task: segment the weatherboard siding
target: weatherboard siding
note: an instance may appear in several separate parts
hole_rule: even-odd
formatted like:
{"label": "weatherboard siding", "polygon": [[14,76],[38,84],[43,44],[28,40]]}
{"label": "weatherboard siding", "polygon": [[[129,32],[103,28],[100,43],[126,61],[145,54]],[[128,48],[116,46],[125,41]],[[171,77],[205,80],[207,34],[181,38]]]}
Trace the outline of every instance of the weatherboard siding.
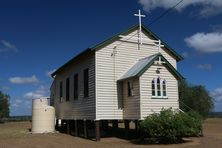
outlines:
{"label": "weatherboard siding", "polygon": [[128,96],[128,86],[127,82],[129,81],[124,81],[123,84],[123,118],[126,119],[140,119],[140,89],[139,91],[140,86],[139,82],[139,78],[134,78],[129,80],[130,81],[133,83],[133,88],[132,92],[133,92],[132,96]]}
{"label": "weatherboard siding", "polygon": [[[161,111],[162,108],[168,108],[172,107],[173,109],[177,109],[179,108],[178,95],[178,82],[176,78],[169,72],[165,66],[160,66],[152,65],[140,78],[140,88],[141,108],[141,119],[142,119],[148,115]],[[159,77],[166,80],[167,84],[167,99],[162,99],[152,98],[152,96],[151,83],[154,78],[158,78]],[[160,74],[157,74],[156,72],[157,68],[163,68],[160,70]]]}
{"label": "weatherboard siding", "polygon": [[[64,69],[63,71],[57,74],[53,84],[55,84],[54,103],[54,105],[56,109],[56,118],[63,119],[85,119],[94,120],[95,118],[95,56],[92,52],[92,54],[89,54],[78,60],[77,60]],[[84,97],[84,89],[83,76],[83,72],[85,68],[89,68],[89,97],[85,98]],[[79,95],[78,100],[74,100],[74,74],[75,74],[78,73],[78,93]],[[70,81],[70,96],[69,101],[66,101],[66,78],[69,77]],[[63,102],[59,103],[59,84],[62,80],[63,84]]]}
{"label": "weatherboard siding", "polygon": [[[134,97],[127,97],[127,82],[125,81],[120,85],[121,89],[117,89],[118,79],[122,76],[140,59],[150,56],[159,52],[158,47],[151,45],[134,43],[120,40],[116,40],[102,48],[83,56],[65,67],[64,67],[62,71],[58,72],[51,88],[54,99],[54,105],[56,109],[56,117],[62,119],[86,119],[90,120],[115,119],[140,119],[153,111],[159,111],[163,104],[165,108],[169,106],[174,108],[178,107],[178,96],[177,83],[176,79],[171,76],[166,69],[165,74],[166,78],[169,78],[168,89],[174,89],[169,91],[168,92],[169,100],[151,100],[150,80],[150,76],[155,75],[155,67],[153,70],[153,66],[144,73],[141,78],[133,78],[134,84]],[[85,68],[89,68],[89,97],[84,99],[83,84],[83,71]],[[161,47],[160,52],[169,62],[176,70],[176,59],[165,49]],[[73,83],[74,74],[78,73],[79,83],[79,96],[78,100],[74,100]],[[65,95],[66,79],[68,76],[70,79],[70,97],[69,101],[66,101]],[[59,103],[59,85],[62,80],[63,84],[63,102]],[[137,30],[128,35],[128,38],[133,35],[137,34]],[[142,38],[150,39],[144,33]],[[148,86],[144,83],[149,83]]]}
{"label": "weatherboard siding", "polygon": [[[135,108],[128,107],[129,111],[120,107],[120,102],[124,98],[118,97],[117,88],[117,80],[135,64],[139,59],[150,56],[154,54],[158,53],[158,47],[151,45],[143,44],[145,45],[139,45],[135,43],[118,40],[96,51],[95,55],[96,73],[96,119],[122,119],[125,117],[127,117],[126,114],[128,111],[129,114],[135,111]],[[160,51],[171,64],[176,68],[176,60],[164,50],[162,48]],[[135,35],[138,31],[133,31],[135,32],[130,33],[127,38],[130,38],[130,36]],[[144,33],[143,38],[150,39]],[[115,51],[115,56],[113,56],[113,51]]]}
{"label": "weatherboard siding", "polygon": [[[137,52],[137,57],[140,59],[144,57],[144,56],[146,57],[150,56],[159,52],[164,56],[175,69],[177,69],[177,65],[176,60],[172,54],[163,47],[160,48],[160,51],[157,46],[151,45],[149,45],[145,42],[147,41],[143,41],[144,44],[139,44],[139,49],[140,49],[138,53]],[[142,36],[144,40],[152,40],[154,39],[150,37],[150,36],[143,33]],[[130,33],[127,38],[129,38],[133,35],[135,38],[136,36],[137,31],[133,31],[135,32]],[[134,45],[134,48],[138,49],[138,45],[137,43],[135,47]]]}

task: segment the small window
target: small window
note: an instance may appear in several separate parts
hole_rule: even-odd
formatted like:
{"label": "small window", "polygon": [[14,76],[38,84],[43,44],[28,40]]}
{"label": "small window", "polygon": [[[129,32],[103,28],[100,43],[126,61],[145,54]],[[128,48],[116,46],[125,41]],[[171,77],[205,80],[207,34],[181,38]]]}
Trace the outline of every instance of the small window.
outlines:
{"label": "small window", "polygon": [[75,74],[74,77],[74,100],[77,100],[78,98],[78,74]]}
{"label": "small window", "polygon": [[152,83],[152,96],[155,96],[156,95],[155,90],[155,80],[153,78]]}
{"label": "small window", "polygon": [[127,83],[128,89],[128,96],[133,96],[133,85],[132,81],[128,81]]}
{"label": "small window", "polygon": [[161,96],[161,91],[160,78],[158,78],[157,81],[157,96]]}
{"label": "small window", "polygon": [[63,82],[61,80],[59,87],[60,92],[59,95],[60,93],[59,102],[62,102],[63,96]]}
{"label": "small window", "polygon": [[68,77],[66,80],[66,101],[69,101],[70,93],[70,79]]}
{"label": "small window", "polygon": [[84,97],[88,97],[89,95],[89,69],[88,68],[84,70]]}

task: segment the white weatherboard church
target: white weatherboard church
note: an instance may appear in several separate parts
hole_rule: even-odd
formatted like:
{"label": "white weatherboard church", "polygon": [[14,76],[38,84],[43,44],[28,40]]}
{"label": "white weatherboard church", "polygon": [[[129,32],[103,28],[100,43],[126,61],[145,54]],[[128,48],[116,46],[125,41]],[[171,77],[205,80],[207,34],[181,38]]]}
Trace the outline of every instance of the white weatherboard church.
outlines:
{"label": "white weatherboard church", "polygon": [[177,62],[183,59],[183,58],[157,36],[147,28],[141,24],[141,18],[145,15],[141,15],[139,10],[139,24],[132,27],[123,32],[100,43],[93,47],[87,49],[73,58],[53,73],[52,75],[54,79],[51,89],[51,98],[55,108],[56,118],[67,121],[68,120],[86,120],[95,121],[97,130],[101,120],[131,120],[133,121],[142,120],[147,116],[155,112],[159,112],[163,108],[168,108],[179,109],[178,94],[178,81],[184,78],[182,76],[177,70]]}

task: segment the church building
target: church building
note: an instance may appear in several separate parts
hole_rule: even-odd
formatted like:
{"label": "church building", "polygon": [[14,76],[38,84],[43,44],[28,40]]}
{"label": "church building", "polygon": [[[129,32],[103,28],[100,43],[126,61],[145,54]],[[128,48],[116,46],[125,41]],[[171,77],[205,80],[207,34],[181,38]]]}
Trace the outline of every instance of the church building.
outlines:
{"label": "church building", "polygon": [[183,77],[177,70],[177,62],[183,59],[179,54],[163,41],[148,28],[140,24],[132,27],[100,43],[93,47],[87,49],[74,57],[69,61],[55,71],[52,75],[54,79],[51,88],[51,102],[55,108],[56,118],[66,123],[67,128],[74,128],[75,134],[78,135],[78,125],[83,125],[84,135],[87,135],[87,121],[95,125],[96,140],[100,139],[100,129],[102,124],[107,122],[118,123],[118,121],[125,121],[125,125],[132,121],[137,125],[138,121],[153,113],[157,113],[163,108],[179,109],[178,83]]}

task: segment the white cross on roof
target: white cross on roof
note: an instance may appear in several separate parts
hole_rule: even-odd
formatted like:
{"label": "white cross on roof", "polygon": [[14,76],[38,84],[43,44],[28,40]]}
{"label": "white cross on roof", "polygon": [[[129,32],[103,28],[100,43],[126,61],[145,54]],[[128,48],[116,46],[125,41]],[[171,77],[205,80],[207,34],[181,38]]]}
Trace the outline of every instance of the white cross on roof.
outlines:
{"label": "white cross on roof", "polygon": [[141,17],[147,17],[144,15],[142,15],[140,9],[138,13],[139,14],[134,14],[134,16],[138,16],[139,18],[139,32],[140,44],[142,44],[142,30],[141,25],[142,25],[141,21]]}

